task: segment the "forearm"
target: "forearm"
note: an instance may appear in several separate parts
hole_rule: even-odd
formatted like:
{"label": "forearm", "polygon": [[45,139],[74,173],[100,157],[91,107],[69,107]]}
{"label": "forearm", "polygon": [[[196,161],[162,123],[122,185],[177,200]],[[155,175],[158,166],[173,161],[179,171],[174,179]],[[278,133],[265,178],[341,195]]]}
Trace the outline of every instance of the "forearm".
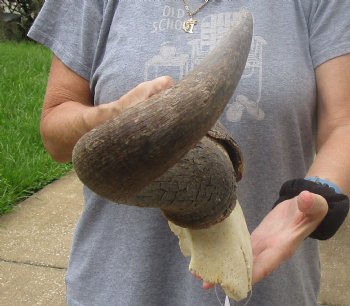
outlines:
{"label": "forearm", "polygon": [[71,71],[61,63],[58,59],[54,59],[52,67],[42,113],[41,124],[41,133],[44,144],[47,150],[56,161],[63,162],[71,161],[73,148],[79,138],[97,126],[114,117],[120,115],[123,111],[161,91],[172,86],[173,82],[170,77],[159,77],[151,81],[143,82],[118,99],[109,103],[93,106],[93,104],[88,82],[84,80]]}
{"label": "forearm", "polygon": [[315,70],[317,83],[317,108],[318,112],[317,143],[317,155],[307,175],[310,176],[317,176],[324,179],[327,179],[339,186],[343,193],[350,195],[350,160],[349,156],[350,150],[350,86],[350,55],[344,55],[328,61],[321,65]]}
{"label": "forearm", "polygon": [[327,139],[320,148],[312,165],[307,174],[307,176],[316,176],[330,181],[338,185],[345,194],[350,195],[350,180],[349,182],[350,174],[350,125],[343,125],[336,128],[328,135]]}
{"label": "forearm", "polygon": [[90,106],[72,101],[67,101],[44,113],[43,113],[40,126],[41,134],[45,147],[54,160],[61,162],[67,162],[71,161],[72,153],[74,146],[81,136],[88,132],[95,127],[112,117],[111,111],[102,105],[98,107]]}

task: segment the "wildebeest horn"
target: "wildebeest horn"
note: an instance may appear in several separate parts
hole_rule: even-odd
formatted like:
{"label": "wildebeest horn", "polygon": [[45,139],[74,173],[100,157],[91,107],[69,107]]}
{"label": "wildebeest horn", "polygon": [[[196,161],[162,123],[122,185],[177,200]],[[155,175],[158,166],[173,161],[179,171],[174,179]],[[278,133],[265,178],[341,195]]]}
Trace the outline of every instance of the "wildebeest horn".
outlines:
{"label": "wildebeest horn", "polygon": [[244,69],[251,43],[253,23],[251,14],[242,8],[238,21],[230,32],[221,40],[217,46],[195,69],[174,86],[128,109],[117,117],[113,118],[84,135],[77,143],[73,151],[73,163],[77,174],[84,184],[98,194],[118,203],[130,203],[130,199],[176,164],[182,158],[203,138],[219,118],[225,107],[231,97]]}

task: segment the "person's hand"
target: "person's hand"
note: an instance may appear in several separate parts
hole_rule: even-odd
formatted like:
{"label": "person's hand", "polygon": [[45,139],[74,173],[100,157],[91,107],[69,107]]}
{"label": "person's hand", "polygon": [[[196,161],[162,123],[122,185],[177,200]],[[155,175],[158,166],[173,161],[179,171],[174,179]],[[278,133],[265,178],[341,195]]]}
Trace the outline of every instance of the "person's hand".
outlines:
{"label": "person's hand", "polygon": [[174,85],[174,81],[168,76],[162,76],[150,81],[148,81],[141,83],[132,89],[117,100],[105,104],[101,104],[96,107],[91,107],[86,110],[84,116],[85,132],[87,132],[110,119],[119,115],[127,109],[134,106],[139,103],[149,98],[155,94],[161,91],[169,88]]}
{"label": "person's hand", "polygon": [[296,197],[278,204],[263,220],[251,235],[251,239],[253,252],[253,284],[258,282],[274,271],[284,261],[291,257],[302,242],[306,238],[316,229],[327,213],[328,207],[326,200],[321,196],[307,191],[303,191]]}
{"label": "person's hand", "polygon": [[[316,229],[327,213],[328,207],[326,200],[322,196],[306,191],[302,191],[297,197],[280,203],[267,215],[251,235],[251,240],[253,252],[253,269],[252,284],[255,284],[270,274],[284,261],[291,257],[302,242],[306,238]],[[211,289],[214,285],[203,281],[203,289]],[[198,275],[194,275],[196,278],[201,279]]]}
{"label": "person's hand", "polygon": [[150,81],[146,81],[138,85],[127,93],[117,100],[109,103],[100,105],[100,109],[104,111],[104,115],[109,117],[113,117],[121,113],[125,110],[149,98],[155,94],[163,90],[171,87],[175,82],[168,76],[162,76]]}

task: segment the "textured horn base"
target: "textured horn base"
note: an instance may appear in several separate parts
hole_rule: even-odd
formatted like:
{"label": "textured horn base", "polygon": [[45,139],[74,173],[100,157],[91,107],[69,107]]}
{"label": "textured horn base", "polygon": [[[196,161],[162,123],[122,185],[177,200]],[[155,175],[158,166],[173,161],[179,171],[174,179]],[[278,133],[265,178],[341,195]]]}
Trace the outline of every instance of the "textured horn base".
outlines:
{"label": "textured horn base", "polygon": [[180,226],[194,229],[205,228],[221,221],[227,217],[235,207],[236,199],[236,187],[235,172],[230,158],[224,147],[214,140],[208,137],[204,137],[194,148],[187,153],[185,157],[163,175],[155,180],[138,194],[127,201],[130,205],[136,205],[142,207],[160,207],[167,219]]}

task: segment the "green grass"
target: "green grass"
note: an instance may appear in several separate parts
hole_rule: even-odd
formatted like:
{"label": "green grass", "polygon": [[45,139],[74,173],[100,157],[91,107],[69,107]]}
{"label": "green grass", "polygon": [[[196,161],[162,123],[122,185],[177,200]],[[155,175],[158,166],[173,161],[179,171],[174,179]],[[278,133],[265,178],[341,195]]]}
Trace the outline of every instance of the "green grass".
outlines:
{"label": "green grass", "polygon": [[0,42],[0,171],[0,214],[11,211],[15,204],[37,191],[49,183],[66,173],[73,167],[69,164],[62,165],[53,161],[45,151],[40,138],[39,129],[39,122],[42,103],[44,96],[51,58],[50,50],[33,43],[22,43]]}

